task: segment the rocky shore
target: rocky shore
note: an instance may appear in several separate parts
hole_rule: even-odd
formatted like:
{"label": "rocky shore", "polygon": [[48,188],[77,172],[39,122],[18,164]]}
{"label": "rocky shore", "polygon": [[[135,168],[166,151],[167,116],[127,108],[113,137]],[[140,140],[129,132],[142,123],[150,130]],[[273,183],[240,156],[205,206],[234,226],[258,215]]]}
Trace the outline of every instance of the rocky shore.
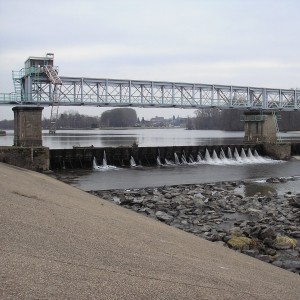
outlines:
{"label": "rocky shore", "polygon": [[[203,184],[167,186],[152,188],[97,191],[90,191],[90,193],[142,214],[206,239],[223,245],[295,273],[300,274],[300,194],[293,194],[289,192],[283,195],[277,195],[277,193],[269,193],[265,196],[258,193],[250,197],[246,196],[241,192],[247,183],[242,182],[226,182]],[[280,184],[287,180],[284,178],[271,178],[267,181]]]}

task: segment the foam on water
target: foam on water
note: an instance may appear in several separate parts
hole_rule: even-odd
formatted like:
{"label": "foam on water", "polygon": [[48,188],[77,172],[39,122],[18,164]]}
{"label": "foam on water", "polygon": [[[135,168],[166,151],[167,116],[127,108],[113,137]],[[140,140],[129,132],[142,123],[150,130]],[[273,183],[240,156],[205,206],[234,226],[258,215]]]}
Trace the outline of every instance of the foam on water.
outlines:
{"label": "foam on water", "polygon": [[158,166],[162,166],[164,164],[161,163],[160,156],[157,156],[157,160],[156,158],[157,164]]}
{"label": "foam on water", "polygon": [[102,165],[98,165],[96,158],[95,156],[93,159],[93,169],[99,171],[105,171],[115,169],[119,169],[115,166],[109,165],[107,163],[106,155],[105,151],[104,151],[102,163]]}
{"label": "foam on water", "polygon": [[165,164],[168,165],[175,165],[174,162],[165,158]]}
{"label": "foam on water", "polygon": [[[258,164],[267,164],[271,163],[274,164],[283,162],[284,161],[273,160],[267,157],[263,157],[258,154],[255,149],[254,155],[249,147],[246,151],[242,148],[240,152],[235,148],[232,155],[232,150],[228,147],[227,152],[227,157],[225,151],[221,148],[219,156],[214,148],[211,154],[206,147],[204,158],[202,156],[200,152],[197,155],[196,160],[194,160],[193,156],[189,154],[189,160],[187,161],[185,154],[181,154],[181,162],[176,153],[174,153],[174,162],[169,160],[165,159],[165,165],[198,165],[202,164],[217,165],[235,165]],[[161,162],[159,165],[164,166]]]}
{"label": "foam on water", "polygon": [[180,161],[177,154],[176,155],[176,151],[174,154],[174,158],[175,164],[180,165]]}
{"label": "foam on water", "polygon": [[[204,156],[203,158],[199,150],[195,160],[192,154],[189,154],[188,159],[186,157],[185,152],[179,156],[174,152],[174,161],[164,158],[164,164],[162,161],[159,152],[156,161],[158,166],[167,166],[190,165],[199,165],[203,164],[214,165],[236,165],[259,164],[272,164],[281,163],[284,161],[273,160],[267,157],[263,157],[258,154],[256,150],[252,151],[250,148],[246,149],[241,149],[240,154],[237,148],[234,148],[232,156],[232,151],[229,146],[226,154],[222,147],[218,155],[217,151],[214,148],[211,153],[206,147]],[[117,169],[117,167],[113,166],[107,164],[106,154],[104,150],[102,165],[98,165],[95,156],[93,162],[93,169],[103,171],[113,169]],[[130,167],[134,168],[142,166],[137,165],[133,156],[130,156]]]}
{"label": "foam on water", "polygon": [[185,165],[189,164],[188,163],[185,155],[184,153],[181,157],[181,163]]}
{"label": "foam on water", "polygon": [[131,155],[130,162],[130,166],[132,167],[136,167],[137,165],[133,157]]}

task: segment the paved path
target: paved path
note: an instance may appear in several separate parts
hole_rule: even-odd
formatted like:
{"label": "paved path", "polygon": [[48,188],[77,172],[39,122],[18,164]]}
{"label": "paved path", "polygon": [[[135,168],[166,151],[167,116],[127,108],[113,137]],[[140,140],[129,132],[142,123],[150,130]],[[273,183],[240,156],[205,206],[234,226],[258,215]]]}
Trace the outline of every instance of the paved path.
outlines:
{"label": "paved path", "polygon": [[0,299],[139,299],[269,299],[300,299],[300,276],[247,256],[235,252],[221,246],[147,218],[74,188],[45,175],[18,168],[0,164]]}

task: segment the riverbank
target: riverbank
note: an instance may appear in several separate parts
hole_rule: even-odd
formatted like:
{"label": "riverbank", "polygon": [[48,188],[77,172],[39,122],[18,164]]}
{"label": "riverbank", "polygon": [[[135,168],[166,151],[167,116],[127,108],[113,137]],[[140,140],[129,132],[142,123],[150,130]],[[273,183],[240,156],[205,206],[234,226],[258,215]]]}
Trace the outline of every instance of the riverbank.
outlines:
{"label": "riverbank", "polygon": [[299,276],[253,258],[235,252],[157,221],[142,216],[89,194],[43,174],[10,166],[0,163],[0,239],[0,275],[1,281],[0,298],[4,300],[9,299],[135,299],[173,299],[257,299],[268,300],[279,299],[296,300],[300,293]]}
{"label": "riverbank", "polygon": [[[300,274],[300,194],[294,194],[287,192],[283,195],[279,195],[275,192],[269,192],[264,195],[260,193],[250,196],[246,196],[243,191],[248,183],[241,181],[204,184],[180,185],[151,188],[101,191],[90,191],[93,194],[144,215],[208,240],[288,270],[295,273]],[[267,182],[272,182],[280,185],[288,180],[299,180],[298,176],[287,178],[270,178]]]}

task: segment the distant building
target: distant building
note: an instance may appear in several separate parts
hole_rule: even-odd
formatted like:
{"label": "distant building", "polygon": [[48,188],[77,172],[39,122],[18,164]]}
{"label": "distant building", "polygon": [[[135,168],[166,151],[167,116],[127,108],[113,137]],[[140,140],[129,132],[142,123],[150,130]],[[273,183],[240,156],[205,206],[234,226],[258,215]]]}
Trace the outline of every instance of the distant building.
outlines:
{"label": "distant building", "polygon": [[160,117],[156,116],[156,117],[150,119],[150,122],[155,123],[160,123],[165,122],[165,121],[164,117]]}
{"label": "distant building", "polygon": [[152,118],[148,121],[147,121],[143,119],[142,120],[138,126],[139,127],[184,127],[186,123],[187,118],[183,118],[177,117],[178,118],[172,117],[174,118],[165,119],[164,117],[160,117],[156,116],[157,117]]}
{"label": "distant building", "polygon": [[164,117],[160,117],[156,116],[155,118],[151,118],[149,122],[150,124],[150,126],[157,127],[165,127],[165,121]]}

